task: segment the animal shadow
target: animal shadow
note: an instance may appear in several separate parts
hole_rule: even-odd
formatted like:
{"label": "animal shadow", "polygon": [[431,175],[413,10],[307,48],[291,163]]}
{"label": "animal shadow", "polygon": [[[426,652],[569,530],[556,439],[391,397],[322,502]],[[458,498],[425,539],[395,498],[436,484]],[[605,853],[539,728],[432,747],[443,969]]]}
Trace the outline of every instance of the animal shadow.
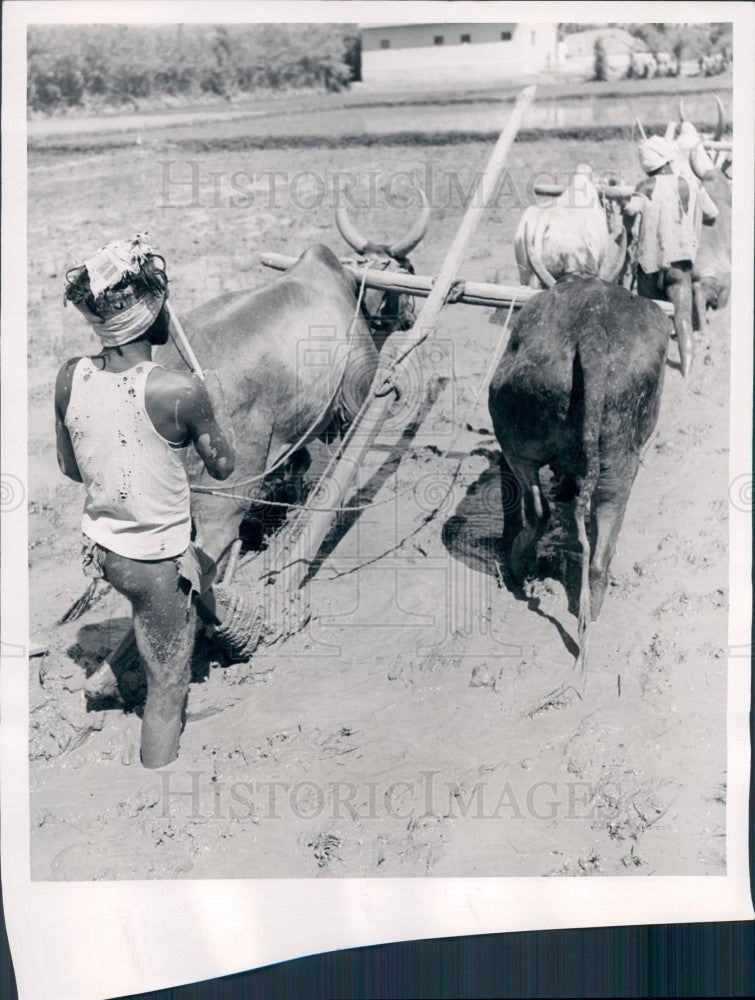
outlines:
{"label": "animal shadow", "polygon": [[[542,609],[540,597],[528,592],[528,581],[522,586],[513,579],[507,557],[502,548],[503,519],[506,513],[514,513],[516,501],[507,500],[507,512],[503,511],[499,469],[500,451],[481,447],[473,453],[485,455],[489,465],[469,487],[452,514],[444,523],[441,532],[442,542],[452,558],[479,572],[490,575],[517,600],[526,602],[529,609],[547,620],[557,629],[565,646],[571,655],[577,656],[578,646],[560,622]],[[576,616],[578,612],[580,583],[580,550],[573,518],[573,502],[559,503],[552,498],[555,489],[549,469],[541,470],[542,488],[552,510],[548,529],[538,543],[536,563],[532,567],[530,579],[553,580],[561,583],[566,593],[569,613]]]}

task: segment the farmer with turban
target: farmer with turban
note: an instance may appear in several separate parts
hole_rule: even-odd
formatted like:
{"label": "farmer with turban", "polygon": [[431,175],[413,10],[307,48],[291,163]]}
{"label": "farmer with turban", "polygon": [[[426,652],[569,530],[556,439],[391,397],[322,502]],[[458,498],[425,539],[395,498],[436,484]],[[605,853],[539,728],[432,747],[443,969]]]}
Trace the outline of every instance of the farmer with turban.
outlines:
{"label": "farmer with turban", "polygon": [[719,212],[702,186],[676,171],[675,167],[679,152],[675,144],[661,136],[651,136],[638,143],[639,162],[647,177],[638,184],[635,193],[624,208],[625,215],[635,219],[633,235],[636,241],[636,270],[638,294],[651,298],[667,298],[674,303],[674,326],[679,341],[683,375],[688,374],[692,357],[692,299],[691,278],[699,244],[702,223],[712,224]]}
{"label": "farmer with turban", "polygon": [[[147,698],[142,722],[141,763],[152,768],[169,764],[177,755],[195,635],[196,613],[192,596],[206,589],[215,565],[191,543],[189,488],[185,464],[187,449],[193,445],[211,476],[225,480],[235,468],[232,434],[216,374],[209,372],[204,382],[194,375],[162,368],[152,361],[152,347],[166,343],[169,335],[166,265],[141,234],[130,240],[110,242],[68,273],[64,302],[73,302],[102,342],[99,354],[71,359],[61,367],[54,392],[58,462],[63,473],[87,489],[82,523],[84,568],[87,575],[103,578],[132,602],[135,640],[147,676]],[[87,696],[106,697],[116,694],[117,682],[107,661],[87,682]]]}

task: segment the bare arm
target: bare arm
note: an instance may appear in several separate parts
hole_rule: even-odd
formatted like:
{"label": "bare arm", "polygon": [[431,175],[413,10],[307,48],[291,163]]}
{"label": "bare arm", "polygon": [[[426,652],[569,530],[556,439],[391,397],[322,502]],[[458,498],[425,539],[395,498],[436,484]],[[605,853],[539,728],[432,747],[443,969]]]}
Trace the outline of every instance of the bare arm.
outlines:
{"label": "bare arm", "polygon": [[233,473],[235,465],[235,445],[233,432],[219,381],[215,372],[206,372],[205,382],[194,377],[192,391],[183,404],[183,417],[188,433],[195,448],[209,474],[215,479],[225,480]]}
{"label": "bare arm", "polygon": [[76,482],[83,483],[82,477],[77,464],[73,447],[69,433],[64,421],[70,396],[74,367],[79,358],[74,358],[65,363],[58,373],[55,390],[55,414],[56,446],[58,465],[64,475]]}

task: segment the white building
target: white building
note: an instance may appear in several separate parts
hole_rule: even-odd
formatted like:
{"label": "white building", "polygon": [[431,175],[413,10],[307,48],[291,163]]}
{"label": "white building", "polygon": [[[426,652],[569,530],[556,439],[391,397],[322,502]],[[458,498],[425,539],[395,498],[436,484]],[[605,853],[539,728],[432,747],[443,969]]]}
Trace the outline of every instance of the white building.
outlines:
{"label": "white building", "polygon": [[487,82],[502,81],[556,69],[557,51],[557,24],[477,23],[444,22],[432,24],[360,24],[362,43],[362,79],[366,85],[383,87]]}

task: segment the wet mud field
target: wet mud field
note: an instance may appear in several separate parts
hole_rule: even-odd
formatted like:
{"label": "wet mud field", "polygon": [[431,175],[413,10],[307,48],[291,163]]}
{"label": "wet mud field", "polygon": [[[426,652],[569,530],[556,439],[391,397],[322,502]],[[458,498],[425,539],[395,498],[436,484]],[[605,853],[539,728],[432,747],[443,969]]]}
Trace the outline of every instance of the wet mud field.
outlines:
{"label": "wet mud field", "polygon": [[[31,636],[49,651],[29,661],[32,877],[41,880],[306,876],[721,875],[725,870],[729,314],[714,316],[708,349],[699,338],[692,376],[681,380],[676,342],[670,344],[661,416],[635,482],[611,571],[611,584],[591,641],[587,688],[580,697],[573,688],[579,552],[568,505],[555,506],[552,527],[540,543],[538,573],[521,592],[507,586],[500,564],[502,504],[484,382],[504,319],[489,309],[451,305],[413,367],[414,390],[388,421],[362,471],[360,496],[374,505],[339,518],[309,588],[310,622],[302,631],[257,653],[249,664],[231,664],[204,640],[198,644],[180,757],[163,772],[139,765],[139,709],[87,711],[81,685],[129,625],[128,603],[108,593],[75,623],[50,627],[86,586],[79,558],[82,488],[62,478],[55,460],[52,385],[62,361],[97,346],[75,311],[61,306],[65,269],[72,257],[119,235],[147,228],[168,262],[172,302],[179,314],[225,290],[258,287],[276,277],[257,262],[260,249],[296,255],[316,241],[347,254],[333,222],[332,179],[340,170],[359,175],[360,227],[388,240],[417,209],[389,202],[399,170],[434,184],[430,230],[411,258],[417,273],[435,274],[464,212],[459,197],[489,156],[490,144],[186,154],[163,146],[68,158],[36,151],[29,161],[29,553]],[[638,178],[629,143],[553,141],[515,144],[509,159],[509,187],[479,227],[462,272],[469,279],[517,283],[512,237],[534,169],[571,170],[580,161]],[[241,206],[231,179],[236,171],[253,171],[257,198]],[[251,578],[265,553],[242,564],[238,582]],[[317,444],[309,476],[323,466],[328,449]]]}

